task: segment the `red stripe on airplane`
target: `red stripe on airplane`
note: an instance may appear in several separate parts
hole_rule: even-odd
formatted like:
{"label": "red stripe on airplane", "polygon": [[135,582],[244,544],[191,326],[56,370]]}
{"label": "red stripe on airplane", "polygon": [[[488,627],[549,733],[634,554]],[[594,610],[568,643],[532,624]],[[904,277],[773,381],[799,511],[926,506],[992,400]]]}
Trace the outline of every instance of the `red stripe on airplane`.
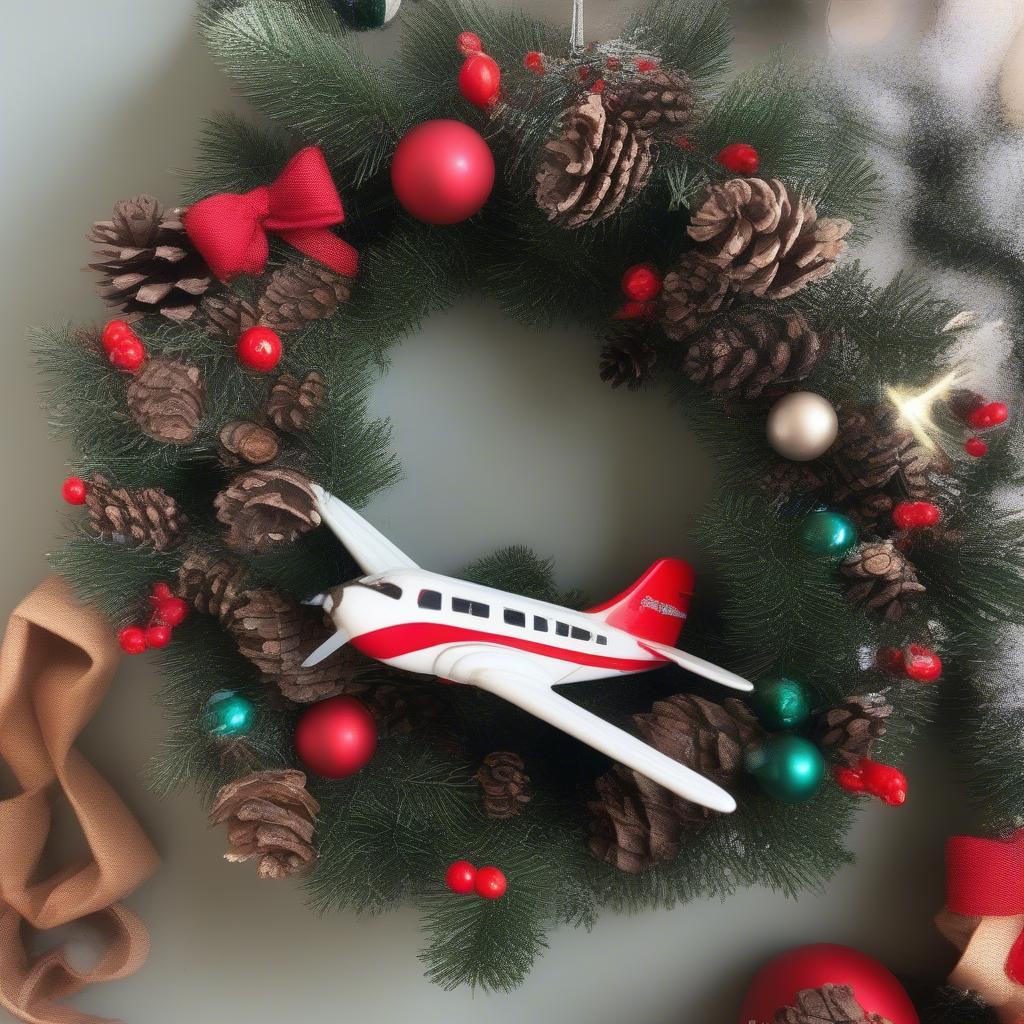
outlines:
{"label": "red stripe on airplane", "polygon": [[489,643],[525,651],[562,661],[583,665],[628,671],[641,671],[653,668],[668,659],[627,659],[588,653],[539,643],[525,639],[442,624],[426,623],[409,623],[386,627],[354,637],[351,642],[361,652],[378,660],[385,661],[428,648],[451,643],[476,642]]}

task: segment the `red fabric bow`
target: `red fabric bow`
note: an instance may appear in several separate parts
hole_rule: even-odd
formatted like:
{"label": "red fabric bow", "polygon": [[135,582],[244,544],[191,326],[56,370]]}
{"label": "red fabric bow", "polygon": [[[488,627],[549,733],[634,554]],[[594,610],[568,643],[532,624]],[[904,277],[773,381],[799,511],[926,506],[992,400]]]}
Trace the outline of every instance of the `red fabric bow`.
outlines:
{"label": "red fabric bow", "polygon": [[304,254],[345,276],[355,276],[359,267],[356,249],[326,229],[343,221],[345,212],[321,150],[310,146],[295,154],[274,182],[243,194],[221,193],[201,200],[188,209],[182,219],[186,232],[217,278],[226,282],[241,273],[260,274],[269,256],[268,232],[273,233]]}

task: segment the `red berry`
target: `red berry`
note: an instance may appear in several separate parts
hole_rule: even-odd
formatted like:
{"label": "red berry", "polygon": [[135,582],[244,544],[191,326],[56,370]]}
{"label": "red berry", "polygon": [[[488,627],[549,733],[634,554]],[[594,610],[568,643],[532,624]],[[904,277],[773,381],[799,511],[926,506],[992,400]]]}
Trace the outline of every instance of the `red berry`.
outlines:
{"label": "red berry", "polygon": [[603,78],[599,78],[592,84],[590,92],[600,94],[604,92],[606,88],[606,83]]}
{"label": "red berry", "polygon": [[621,60],[613,56],[609,56],[606,62],[606,65],[609,70],[618,70],[621,66]]}
{"label": "red berry", "polygon": [[259,372],[270,372],[278,363],[282,354],[282,346],[280,337],[276,332],[266,326],[254,326],[245,331],[239,336],[236,349],[238,361],[246,368]]}
{"label": "red berry", "polygon": [[158,582],[153,584],[152,589],[152,598],[160,600],[175,596],[170,586],[165,582]]}
{"label": "red berry", "polygon": [[880,648],[876,656],[876,663],[879,668],[890,673],[899,675],[904,673],[905,669],[905,664],[904,653],[900,648],[892,647]]}
{"label": "red berry", "polygon": [[137,338],[131,338],[121,342],[109,352],[108,358],[111,364],[118,369],[133,373],[139,369],[145,360],[146,356],[145,348]]}
{"label": "red berry", "polygon": [[638,302],[630,301],[624,303],[613,313],[612,318],[617,321],[651,318],[655,314],[655,304],[651,302]]}
{"label": "red berry", "polygon": [[470,862],[463,860],[457,860],[448,867],[445,876],[445,883],[451,891],[460,894],[467,894],[473,891],[477,877],[477,870]]}
{"label": "red berry", "polygon": [[674,142],[677,147],[685,151],[694,151],[695,145],[691,138],[684,136],[680,136],[675,139]]}
{"label": "red berry", "polygon": [[942,661],[936,653],[928,648],[917,644],[909,644],[904,655],[904,670],[907,676],[916,681],[926,683],[934,682],[940,678],[942,673]]}
{"label": "red berry", "polygon": [[722,148],[716,156],[716,160],[725,168],[734,173],[748,176],[757,173],[760,163],[759,154],[755,148],[745,143],[732,143]]}
{"label": "red berry", "polygon": [[175,627],[184,622],[188,614],[188,604],[182,599],[173,596],[162,598],[157,601],[155,609],[155,615],[159,622],[170,627]]}
{"label": "red berry", "polygon": [[109,354],[122,343],[128,341],[139,341],[130,325],[126,321],[119,319],[113,319],[106,324],[101,335],[101,344],[105,351]]}
{"label": "red berry", "polygon": [[988,451],[988,444],[980,438],[976,437],[970,437],[965,442],[963,447],[965,452],[972,457],[979,458],[985,456]]}
{"label": "red berry", "polygon": [[919,501],[917,502],[900,502],[892,510],[892,519],[897,528],[903,530],[934,526],[939,522],[941,515],[939,508],[930,502]]}
{"label": "red berry", "polygon": [[647,58],[640,58],[635,61],[636,70],[641,73],[648,73],[658,69],[659,63],[655,60]]}
{"label": "red berry", "polygon": [[529,70],[539,75],[543,75],[546,71],[543,53],[536,51],[529,51],[524,58],[524,67]]}
{"label": "red berry", "polygon": [[121,649],[132,656],[144,652],[147,648],[146,633],[140,626],[128,626],[120,631],[118,639]]}
{"label": "red berry", "polygon": [[480,867],[476,874],[475,887],[476,894],[487,899],[499,899],[505,894],[507,887],[507,879],[501,870],[492,866]]}
{"label": "red berry", "polygon": [[623,294],[630,300],[636,302],[648,302],[661,293],[663,280],[661,274],[653,267],[648,264],[637,264],[627,269],[622,276],[620,284]]}
{"label": "red berry", "polygon": [[458,82],[460,92],[464,99],[476,106],[486,108],[495,102],[499,96],[501,73],[498,64],[486,54],[479,53],[466,58],[460,71]]}
{"label": "red berry", "polygon": [[172,632],[169,626],[160,624],[152,624],[145,630],[144,641],[147,646],[154,648],[161,648],[166,646],[169,642],[171,638]]}
{"label": "red berry", "polygon": [[465,31],[460,33],[457,39],[457,46],[460,53],[466,56],[478,54],[483,52],[482,42],[477,34],[469,31]]}
{"label": "red berry", "polygon": [[969,426],[977,430],[987,429],[1004,423],[1008,417],[1008,408],[1006,404],[1001,402],[991,402],[973,409],[967,414],[965,421]]}
{"label": "red berry", "polygon": [[64,481],[62,485],[61,492],[63,500],[69,504],[76,505],[81,505],[85,503],[87,494],[87,484],[82,478],[75,476],[69,476]]}

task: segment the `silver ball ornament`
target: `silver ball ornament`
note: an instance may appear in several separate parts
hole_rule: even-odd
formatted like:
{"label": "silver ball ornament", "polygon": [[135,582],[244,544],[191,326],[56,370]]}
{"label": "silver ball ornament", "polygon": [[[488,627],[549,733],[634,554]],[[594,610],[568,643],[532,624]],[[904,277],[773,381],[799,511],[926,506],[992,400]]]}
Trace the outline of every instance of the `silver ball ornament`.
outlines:
{"label": "silver ball ornament", "polygon": [[812,392],[801,391],[788,394],[775,403],[768,414],[767,425],[768,440],[776,452],[788,459],[796,461],[810,461],[824,454],[836,439],[838,432],[838,418],[834,407],[822,396]]}

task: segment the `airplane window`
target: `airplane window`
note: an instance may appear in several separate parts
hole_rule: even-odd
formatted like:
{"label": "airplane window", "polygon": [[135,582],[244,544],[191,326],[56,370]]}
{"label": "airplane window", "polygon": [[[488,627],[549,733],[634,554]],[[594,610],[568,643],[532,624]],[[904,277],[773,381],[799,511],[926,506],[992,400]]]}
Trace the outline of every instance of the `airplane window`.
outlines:
{"label": "airplane window", "polygon": [[607,645],[607,637],[603,635],[597,635],[596,642],[600,645]]}
{"label": "airplane window", "polygon": [[442,595],[438,592],[433,590],[425,589],[420,591],[418,599],[418,606],[425,609],[440,610],[442,606]]}
{"label": "airplane window", "polygon": [[557,635],[562,636],[569,636],[569,627],[567,624],[560,622],[556,622],[556,631]]}
{"label": "airplane window", "polygon": [[397,584],[386,582],[364,583],[363,585],[393,599],[397,600],[401,598],[402,594],[402,589]]}
{"label": "airplane window", "polygon": [[504,619],[505,623],[516,626],[521,626],[525,627],[526,623],[526,615],[522,612],[510,609],[504,609]]}
{"label": "airplane window", "polygon": [[539,631],[544,632],[548,632],[548,619],[538,616],[534,616],[533,621],[533,629]]}
{"label": "airplane window", "polygon": [[468,613],[478,617],[489,617],[489,607],[485,604],[460,598],[452,598],[452,609],[456,612]]}
{"label": "airplane window", "polygon": [[571,631],[571,635],[573,639],[588,641],[591,639],[591,632],[578,627],[572,627]]}

